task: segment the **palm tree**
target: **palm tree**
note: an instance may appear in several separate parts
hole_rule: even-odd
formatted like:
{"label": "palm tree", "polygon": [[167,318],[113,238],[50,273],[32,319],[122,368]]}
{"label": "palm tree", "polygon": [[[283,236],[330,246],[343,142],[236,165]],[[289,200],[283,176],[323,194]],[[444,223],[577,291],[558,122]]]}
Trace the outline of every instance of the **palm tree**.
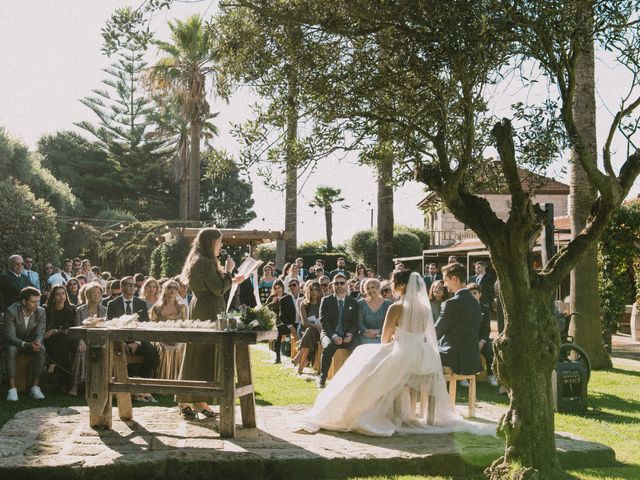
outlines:
{"label": "palm tree", "polygon": [[[319,207],[324,209],[326,225],[327,248],[327,252],[331,252],[333,247],[332,242],[332,222],[333,206],[345,200],[341,195],[341,191],[342,190],[327,186],[318,186],[316,189],[313,200],[308,205],[313,208]],[[342,208],[349,208],[346,205]]]}
{"label": "palm tree", "polygon": [[[570,276],[570,310],[581,314],[572,318],[570,332],[575,342],[587,352],[593,368],[607,368],[612,366],[610,357],[604,348],[602,330],[600,300],[598,286],[598,274],[597,245],[593,245],[576,265]],[[576,64],[576,93],[573,108],[574,121],[581,131],[585,147],[593,162],[597,163],[597,153],[595,82],[594,41],[591,29],[593,22],[592,10],[591,16],[586,19],[585,26],[584,45]],[[574,149],[570,163],[570,211],[572,235],[574,239],[583,229],[587,223],[593,204],[597,197],[597,192],[591,184],[578,158],[579,153]]]}
{"label": "palm tree", "polygon": [[188,220],[199,221],[201,155],[200,150],[200,142],[205,122],[210,118],[210,108],[206,98],[206,79],[210,74],[214,79],[214,86],[217,82],[216,67],[217,53],[212,47],[212,39],[200,16],[195,15],[184,21],[169,22],[171,33],[171,42],[154,41],[159,51],[166,54],[151,68],[150,77],[152,87],[169,98],[176,98],[181,108],[181,116],[188,124],[190,162],[189,160],[189,197]]}

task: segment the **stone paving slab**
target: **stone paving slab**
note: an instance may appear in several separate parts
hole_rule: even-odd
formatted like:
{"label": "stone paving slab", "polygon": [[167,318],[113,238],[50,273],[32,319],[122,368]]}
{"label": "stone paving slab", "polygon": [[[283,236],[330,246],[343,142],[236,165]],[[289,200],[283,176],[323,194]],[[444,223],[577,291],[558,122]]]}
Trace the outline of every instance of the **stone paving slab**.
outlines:
{"label": "stone paving slab", "polygon": [[[321,432],[313,435],[289,431],[286,419],[307,407],[257,407],[258,429],[244,429],[238,425],[236,438],[229,440],[220,439],[215,420],[183,421],[176,408],[154,407],[138,407],[134,409],[134,421],[121,422],[114,407],[113,430],[94,430],[88,427],[88,407],[66,408],[39,408],[20,412],[0,429],[0,479],[114,479],[211,479],[336,479],[359,475],[406,474],[461,475],[482,470],[501,453],[504,444],[499,439],[465,433],[418,435],[398,435],[388,438],[371,437],[352,433]],[[609,447],[565,436],[558,436],[557,445],[561,460],[567,466],[599,466],[613,464],[616,455]],[[478,416],[495,422],[503,408],[481,402],[478,407]]]}

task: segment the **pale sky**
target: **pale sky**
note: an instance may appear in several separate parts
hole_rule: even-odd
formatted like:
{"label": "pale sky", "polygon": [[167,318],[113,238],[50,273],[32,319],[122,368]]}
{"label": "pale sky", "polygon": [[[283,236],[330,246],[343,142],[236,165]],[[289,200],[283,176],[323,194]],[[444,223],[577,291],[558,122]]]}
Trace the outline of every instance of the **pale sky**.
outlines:
{"label": "pale sky", "polygon": [[[62,130],[72,130],[85,134],[72,123],[84,120],[96,121],[94,114],[78,101],[99,85],[105,74],[100,70],[110,63],[100,52],[102,40],[99,32],[115,8],[129,5],[137,7],[143,0],[26,0],[22,1],[0,0],[0,63],[2,70],[0,77],[0,126],[33,149],[40,136]],[[376,184],[371,169],[356,164],[355,160],[342,161],[329,157],[309,178],[300,180],[298,242],[324,239],[324,219],[320,211],[316,216],[307,205],[317,185],[328,185],[341,188],[350,208],[338,208],[334,215],[334,244],[349,239],[356,231],[370,227],[369,201],[375,208]],[[215,142],[232,153],[239,150],[229,131],[229,124],[250,118],[249,104],[255,101],[249,92],[242,90],[232,97],[228,106],[214,98],[209,99],[213,110],[221,112],[216,122],[221,133]],[[260,229],[282,229],[284,224],[284,193],[270,191],[264,187],[260,178],[253,176],[256,219],[246,227]],[[610,69],[611,62],[599,59],[597,67],[599,137],[603,138],[611,118],[602,101],[612,109],[616,108],[621,92],[617,91],[625,74],[617,69]],[[415,205],[423,196],[421,184],[409,184],[395,191],[395,222],[422,227],[422,215]],[[160,39],[168,39],[166,21],[175,18],[183,19],[192,13],[215,12],[215,1],[176,3],[170,10],[157,13],[153,19],[152,28]],[[514,85],[504,89],[497,110],[516,101],[523,92]],[[631,194],[638,195],[640,185],[637,181]],[[619,143],[619,154],[625,154],[625,144]],[[623,157],[616,155],[617,163]]]}

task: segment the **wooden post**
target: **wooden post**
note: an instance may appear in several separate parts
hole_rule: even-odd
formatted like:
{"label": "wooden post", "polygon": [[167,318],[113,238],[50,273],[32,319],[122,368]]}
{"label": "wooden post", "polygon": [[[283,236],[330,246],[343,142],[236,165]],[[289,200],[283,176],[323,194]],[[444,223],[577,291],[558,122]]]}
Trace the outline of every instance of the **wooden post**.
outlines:
{"label": "wooden post", "polygon": [[238,387],[241,388],[247,386],[252,386],[251,392],[240,397],[241,414],[243,427],[248,428],[256,428],[255,405],[255,394],[253,390],[252,374],[251,369],[249,351],[249,345],[246,343],[240,343],[236,345],[236,366],[238,381]]}
{"label": "wooden post", "polygon": [[224,392],[220,398],[220,436],[223,438],[233,438],[235,433],[235,408],[234,404],[235,396],[235,348],[232,335],[224,335],[222,345],[222,371],[221,386]]}
{"label": "wooden post", "polygon": [[[128,376],[126,354],[126,347],[124,342],[116,342],[113,349],[113,368],[114,376],[117,382],[128,383],[129,378]],[[125,421],[133,419],[131,393],[116,393],[116,400],[118,408],[119,418]]]}
{"label": "wooden post", "polygon": [[112,426],[112,407],[111,396],[109,393],[109,382],[111,378],[111,344],[109,332],[105,330],[92,329],[88,329],[87,334],[88,356],[88,364],[86,382],[86,398],[90,413],[90,427],[110,429]]}

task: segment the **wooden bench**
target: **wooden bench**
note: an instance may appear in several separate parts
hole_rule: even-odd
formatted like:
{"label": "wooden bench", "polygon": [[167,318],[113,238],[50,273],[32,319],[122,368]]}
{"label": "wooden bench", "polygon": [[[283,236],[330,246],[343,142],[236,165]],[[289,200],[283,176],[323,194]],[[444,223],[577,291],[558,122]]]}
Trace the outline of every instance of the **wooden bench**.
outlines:
{"label": "wooden bench", "polygon": [[455,408],[457,388],[457,382],[461,380],[466,380],[469,382],[468,401],[468,417],[475,417],[476,387],[476,374],[467,375],[457,374],[449,367],[443,365],[443,371],[445,378],[449,385],[449,395],[451,403]]}
{"label": "wooden bench", "polygon": [[16,369],[15,382],[18,393],[22,393],[27,392],[30,388],[30,382],[32,378],[31,366],[34,359],[34,356],[18,352],[16,359]]}

